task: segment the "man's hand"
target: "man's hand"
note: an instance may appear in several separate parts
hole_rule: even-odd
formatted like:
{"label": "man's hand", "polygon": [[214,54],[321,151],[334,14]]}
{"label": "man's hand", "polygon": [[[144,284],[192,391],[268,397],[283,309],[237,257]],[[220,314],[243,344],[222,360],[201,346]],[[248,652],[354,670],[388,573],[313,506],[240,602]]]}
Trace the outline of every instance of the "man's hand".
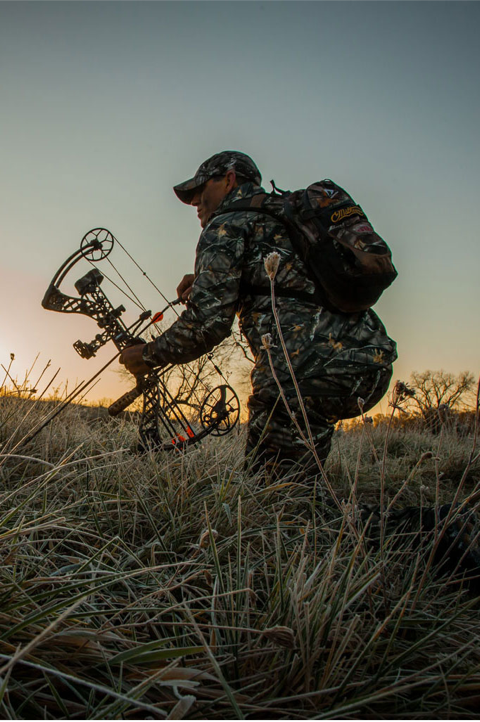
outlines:
{"label": "man's hand", "polygon": [[135,376],[141,376],[149,372],[152,368],[144,363],[142,355],[146,344],[139,344],[127,348],[123,350],[119,358],[119,363],[125,365],[126,369]]}
{"label": "man's hand", "polygon": [[182,280],[177,288],[177,297],[182,299],[183,302],[186,302],[189,298],[194,280],[194,274],[186,274]]}

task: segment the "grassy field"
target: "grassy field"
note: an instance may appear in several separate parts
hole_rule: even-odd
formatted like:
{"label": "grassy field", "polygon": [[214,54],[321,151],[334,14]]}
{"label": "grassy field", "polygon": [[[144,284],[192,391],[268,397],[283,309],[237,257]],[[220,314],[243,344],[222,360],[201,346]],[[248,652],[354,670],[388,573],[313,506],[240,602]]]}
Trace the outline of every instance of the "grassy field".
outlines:
{"label": "grassy field", "polygon": [[[0,717],[12,719],[445,719],[480,718],[480,657],[477,591],[461,575],[477,541],[474,527],[463,547],[450,549],[445,525],[421,536],[391,527],[392,510],[414,505],[422,509],[451,502],[475,506],[475,491],[480,488],[480,461],[473,434],[445,428],[435,436],[419,428],[366,424],[336,434],[326,469],[327,479],[342,503],[332,504],[321,476],[309,486],[285,478],[272,485],[243,471],[243,431],[218,440],[211,438],[184,453],[133,455],[136,427],[127,419],[107,422],[103,416],[73,404],[29,444],[18,443],[47,411],[45,405],[0,397],[1,442],[0,467]],[[451,527],[463,519],[461,506],[448,520]],[[447,568],[438,564],[441,554],[452,561]],[[384,509],[370,516],[366,504]]]}

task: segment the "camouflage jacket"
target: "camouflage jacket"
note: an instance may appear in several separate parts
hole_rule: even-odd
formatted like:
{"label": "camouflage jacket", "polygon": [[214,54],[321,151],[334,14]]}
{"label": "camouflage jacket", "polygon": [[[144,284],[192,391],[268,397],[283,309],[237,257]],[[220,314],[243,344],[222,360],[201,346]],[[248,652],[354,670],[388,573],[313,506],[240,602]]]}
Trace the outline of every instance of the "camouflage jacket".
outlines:
{"label": "camouflage jacket", "polygon": [[[247,340],[256,361],[252,376],[252,385],[277,392],[261,337],[265,334],[271,333],[273,343],[272,354],[276,372],[282,385],[291,386],[291,378],[280,344],[269,295],[249,295],[248,286],[263,286],[268,293],[270,283],[264,267],[265,256],[276,250],[281,258],[274,287],[314,294],[314,284],[307,276],[305,266],[294,250],[283,225],[269,216],[236,211],[217,215],[208,223],[201,234],[196,251],[195,278],[187,308],[167,331],[148,345],[144,354],[145,361],[159,365],[186,363],[206,353],[228,336],[236,313],[242,331]],[[396,344],[387,336],[384,326],[373,310],[352,314],[334,313],[314,303],[286,297],[276,297],[282,332],[297,378],[304,392],[315,394],[327,377],[332,384],[343,377],[389,367],[396,357]],[[238,200],[266,191],[249,182],[235,189],[224,199],[217,212]]]}

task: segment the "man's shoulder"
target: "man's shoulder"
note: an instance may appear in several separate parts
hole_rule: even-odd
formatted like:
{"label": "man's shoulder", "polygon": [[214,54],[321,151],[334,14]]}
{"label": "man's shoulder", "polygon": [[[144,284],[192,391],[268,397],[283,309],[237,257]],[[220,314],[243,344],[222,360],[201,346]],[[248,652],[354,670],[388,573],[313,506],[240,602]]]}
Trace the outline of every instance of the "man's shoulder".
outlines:
{"label": "man's shoulder", "polygon": [[[240,229],[245,228],[250,229],[260,221],[274,225],[276,225],[281,222],[272,213],[268,212],[264,214],[258,212],[260,205],[267,207],[270,196],[261,186],[249,182],[238,187],[227,196],[218,207],[213,216],[204,230],[205,231],[209,230],[214,231],[225,225]],[[265,199],[268,201],[265,205]]]}
{"label": "man's shoulder", "polygon": [[228,227],[243,227],[247,219],[245,214],[240,214],[235,211],[227,211],[222,212],[210,219],[202,232],[203,236],[213,233],[218,233],[219,230]]}
{"label": "man's shoulder", "polygon": [[215,213],[218,214],[222,213],[234,204],[245,202],[243,203],[248,204],[254,196],[261,194],[265,195],[265,190],[260,186],[252,182],[246,182],[232,190],[222,201],[218,207]]}
{"label": "man's shoulder", "polygon": [[203,230],[202,236],[213,234],[224,234],[249,229],[254,219],[251,213],[234,208],[234,204],[242,204],[249,205],[252,198],[259,194],[266,194],[262,188],[251,183],[246,183],[228,196],[220,205]]}

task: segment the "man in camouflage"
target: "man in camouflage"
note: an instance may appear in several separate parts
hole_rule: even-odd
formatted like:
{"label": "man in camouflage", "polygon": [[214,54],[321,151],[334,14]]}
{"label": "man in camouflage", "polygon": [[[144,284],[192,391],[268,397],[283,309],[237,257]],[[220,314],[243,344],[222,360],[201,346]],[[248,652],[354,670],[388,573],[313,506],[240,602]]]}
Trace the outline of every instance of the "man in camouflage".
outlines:
{"label": "man in camouflage", "polygon": [[[281,331],[306,410],[317,453],[322,461],[328,456],[335,422],[355,416],[373,407],[386,392],[392,373],[392,363],[396,358],[396,345],[388,336],[378,316],[371,310],[349,314],[330,311],[313,300],[314,284],[308,277],[304,263],[294,251],[284,225],[270,216],[239,211],[221,212],[236,201],[264,193],[258,168],[249,156],[235,151],[225,151],[211,157],[200,166],[193,178],[174,187],[177,197],[183,202],[196,207],[202,230],[196,252],[195,273],[184,277],[177,290],[178,295],[187,301],[187,308],[167,331],[150,343],[125,350],[120,359],[133,374],[141,374],[154,367],[186,363],[208,352],[229,335],[236,314],[255,359],[252,375],[252,393],[248,401],[249,414],[246,458],[257,466],[264,464],[280,469],[299,465],[304,469],[311,464],[312,456],[279,393],[278,382],[297,421],[306,433],[297,395],[275,322],[264,261],[274,250],[281,258],[275,279],[276,301]],[[270,349],[261,340],[268,334]],[[266,291],[258,295],[258,287]]]}

